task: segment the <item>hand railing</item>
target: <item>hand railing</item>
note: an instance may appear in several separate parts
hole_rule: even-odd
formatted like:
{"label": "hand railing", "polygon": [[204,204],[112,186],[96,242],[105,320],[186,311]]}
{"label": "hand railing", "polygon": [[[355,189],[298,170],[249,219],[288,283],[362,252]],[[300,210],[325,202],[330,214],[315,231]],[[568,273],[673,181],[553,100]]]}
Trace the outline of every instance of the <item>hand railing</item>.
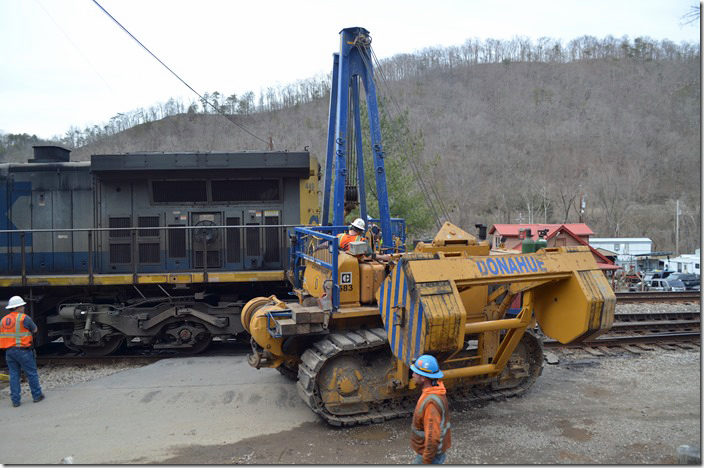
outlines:
{"label": "hand railing", "polygon": [[[209,270],[237,270],[288,269],[289,256],[287,255],[286,232],[300,225],[279,225],[270,225],[155,226],[141,227],[26,229],[0,230],[0,276],[21,275],[21,285],[27,285],[27,278],[33,275],[60,274],[87,274],[89,284],[94,284],[95,273],[131,273],[136,279],[139,273],[154,271],[204,272],[206,282]],[[180,253],[173,255],[170,233],[182,232]],[[259,258],[259,265],[244,265],[247,256]],[[111,258],[111,245],[122,254]],[[217,262],[210,261],[209,256],[217,249]],[[242,268],[228,268],[228,265],[240,264]],[[150,256],[145,244],[154,249]]]}
{"label": "hand railing", "polygon": [[339,306],[338,261],[339,239],[336,234],[347,232],[348,226],[320,226],[316,227],[294,227],[294,233],[291,237],[291,264],[293,272],[292,277],[295,288],[302,288],[301,278],[306,266],[306,262],[315,264],[322,268],[331,272],[330,292],[333,310],[337,310]]}

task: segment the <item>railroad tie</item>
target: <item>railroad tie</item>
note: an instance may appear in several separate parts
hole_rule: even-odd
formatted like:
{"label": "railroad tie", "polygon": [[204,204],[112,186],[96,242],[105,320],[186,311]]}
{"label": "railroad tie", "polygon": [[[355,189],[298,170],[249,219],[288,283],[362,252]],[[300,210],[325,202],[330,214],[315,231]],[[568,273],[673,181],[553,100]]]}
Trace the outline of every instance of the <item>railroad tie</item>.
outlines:
{"label": "railroad tie", "polygon": [[597,349],[590,347],[585,347],[584,350],[591,354],[595,356],[602,356],[605,354]]}
{"label": "railroad tie", "polygon": [[632,353],[638,355],[642,353],[642,350],[641,350],[636,347],[631,345],[626,344],[621,346],[623,347],[623,348]]}

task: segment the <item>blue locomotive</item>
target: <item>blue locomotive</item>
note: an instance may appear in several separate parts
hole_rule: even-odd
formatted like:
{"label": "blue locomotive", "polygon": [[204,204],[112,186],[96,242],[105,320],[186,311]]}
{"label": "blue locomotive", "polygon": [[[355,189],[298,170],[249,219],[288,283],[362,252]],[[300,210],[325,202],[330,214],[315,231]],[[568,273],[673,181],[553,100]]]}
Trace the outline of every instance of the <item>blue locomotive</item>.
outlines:
{"label": "blue locomotive", "polygon": [[38,346],[61,339],[67,347],[96,355],[110,354],[124,344],[196,352],[205,349],[213,338],[228,339],[243,332],[239,316],[242,305],[252,297],[287,287],[286,273],[289,263],[287,229],[293,226],[317,223],[319,164],[308,152],[288,152],[172,153],[154,152],[92,155],[90,162],[70,162],[70,151],[56,146],[36,146],[33,159],[26,163],[0,164],[0,286],[3,300],[18,293],[29,303],[28,310],[41,329],[34,341]]}

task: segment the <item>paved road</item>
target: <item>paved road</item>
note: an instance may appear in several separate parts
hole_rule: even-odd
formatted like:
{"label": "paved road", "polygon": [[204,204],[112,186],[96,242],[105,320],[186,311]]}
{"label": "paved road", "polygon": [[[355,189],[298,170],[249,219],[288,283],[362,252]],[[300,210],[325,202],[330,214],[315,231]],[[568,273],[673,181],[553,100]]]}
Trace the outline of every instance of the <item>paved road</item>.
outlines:
{"label": "paved road", "polygon": [[120,463],[153,463],[173,456],[173,446],[229,444],[251,437],[291,429],[307,422],[316,421],[315,415],[306,407],[297,394],[295,384],[274,371],[267,369],[258,371],[247,364],[245,357],[194,357],[187,359],[170,359],[75,386],[48,391],[46,400],[36,405],[26,399],[19,408],[12,408],[6,400],[0,407],[0,430],[3,447],[15,447],[12,451],[2,450],[1,460],[2,464],[58,464],[65,456],[73,456],[75,463],[85,464]]}
{"label": "paved road", "polygon": [[[158,463],[179,464],[325,464],[408,463],[412,459],[408,441],[410,420],[393,420],[379,425],[335,429],[318,420],[299,398],[294,384],[270,368],[258,371],[249,367],[242,356],[167,360],[75,386],[49,391],[44,402],[12,408],[7,400],[0,401],[0,439],[4,443],[0,463],[54,464],[70,454],[76,463],[93,464]],[[678,350],[598,358],[588,355],[561,355],[557,365],[547,366],[534,387],[523,397],[476,407],[453,407],[453,444],[447,462],[456,464],[675,464],[678,444],[698,444],[701,439],[701,395],[700,352]]]}

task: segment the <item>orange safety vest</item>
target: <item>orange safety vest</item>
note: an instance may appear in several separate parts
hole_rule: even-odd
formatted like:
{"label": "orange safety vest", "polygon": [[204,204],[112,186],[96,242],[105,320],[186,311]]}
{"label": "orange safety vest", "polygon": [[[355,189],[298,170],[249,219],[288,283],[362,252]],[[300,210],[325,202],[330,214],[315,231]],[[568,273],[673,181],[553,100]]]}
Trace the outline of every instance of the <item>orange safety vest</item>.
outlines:
{"label": "orange safety vest", "polygon": [[[449,407],[444,387],[440,381],[439,386],[424,390],[417,404],[413,415],[411,431],[411,447],[415,452],[424,456],[429,463],[437,454],[446,452],[451,446],[451,430]],[[439,417],[439,421],[429,417],[430,406],[434,406]]]}
{"label": "orange safety vest", "polygon": [[12,312],[2,318],[0,326],[0,349],[4,349],[14,347],[30,347],[32,343],[32,333],[24,326],[23,322],[26,315],[24,313]]}
{"label": "orange safety vest", "polygon": [[366,240],[363,236],[359,235],[351,235],[346,233],[344,234],[338,234],[339,242],[339,248],[346,251],[349,250],[349,243],[356,241],[364,241]]}

